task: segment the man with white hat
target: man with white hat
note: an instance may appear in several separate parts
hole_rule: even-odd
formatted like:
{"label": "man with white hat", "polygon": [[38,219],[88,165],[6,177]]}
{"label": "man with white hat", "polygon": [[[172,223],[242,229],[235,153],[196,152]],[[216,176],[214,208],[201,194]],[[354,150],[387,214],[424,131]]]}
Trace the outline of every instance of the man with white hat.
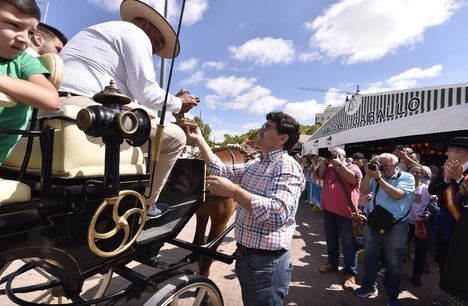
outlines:
{"label": "man with white hat", "polygon": [[[153,54],[168,58],[179,55],[180,47],[175,32],[167,20],[151,7],[143,2],[135,0],[124,0],[121,4],[120,11],[123,21],[112,21],[99,24],[84,29],[74,36],[60,53],[64,63],[64,79],[59,91],[61,97],[60,106],[71,104],[86,107],[95,103],[91,98],[95,93],[99,92],[113,80],[122,93],[128,96],[133,100],[153,110],[161,110],[163,105],[166,92],[158,85],[152,59]],[[154,204],[175,162],[185,146],[186,138],[182,129],[176,125],[166,122],[162,142],[160,160],[151,164],[151,171],[156,168],[155,179],[151,188],[153,192],[147,203]],[[198,104],[196,98],[188,93],[184,93],[178,97],[168,94],[167,110],[176,113],[185,113]],[[153,204],[148,211],[148,215],[158,215],[158,211]],[[152,121],[153,128],[151,135],[154,139],[156,125],[160,122],[157,118]]]}

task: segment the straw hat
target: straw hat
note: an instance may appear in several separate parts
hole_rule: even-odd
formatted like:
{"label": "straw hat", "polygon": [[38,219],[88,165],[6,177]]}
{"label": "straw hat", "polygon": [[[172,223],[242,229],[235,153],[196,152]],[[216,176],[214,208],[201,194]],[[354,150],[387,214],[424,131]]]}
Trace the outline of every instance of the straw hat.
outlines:
{"label": "straw hat", "polygon": [[173,58],[174,46],[176,45],[175,57],[177,57],[180,51],[180,47],[179,42],[176,38],[176,33],[166,19],[150,6],[140,1],[134,0],[123,0],[120,7],[120,11],[122,20],[130,22],[139,17],[147,19],[161,32],[164,38],[165,43],[162,49],[157,52],[157,56],[158,55],[165,58]]}

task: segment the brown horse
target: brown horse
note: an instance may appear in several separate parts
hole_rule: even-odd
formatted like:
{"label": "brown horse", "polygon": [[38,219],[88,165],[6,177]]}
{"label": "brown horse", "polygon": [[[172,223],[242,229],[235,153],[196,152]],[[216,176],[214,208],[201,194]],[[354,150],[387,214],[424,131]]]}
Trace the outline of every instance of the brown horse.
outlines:
{"label": "brown horse", "polygon": [[[227,198],[208,194],[203,204],[196,213],[196,231],[194,237],[193,244],[202,245],[210,242],[217,237],[226,229],[228,222],[232,215],[236,207],[237,203],[231,198]],[[249,159],[246,151],[243,148],[235,146],[228,146],[214,149],[213,152],[226,164],[230,165],[243,163]],[[208,277],[209,275],[209,270],[213,260],[203,256],[198,262],[200,275]],[[211,221],[211,225],[206,243],[205,240],[205,234],[209,218]],[[220,242],[213,247],[217,248]]]}

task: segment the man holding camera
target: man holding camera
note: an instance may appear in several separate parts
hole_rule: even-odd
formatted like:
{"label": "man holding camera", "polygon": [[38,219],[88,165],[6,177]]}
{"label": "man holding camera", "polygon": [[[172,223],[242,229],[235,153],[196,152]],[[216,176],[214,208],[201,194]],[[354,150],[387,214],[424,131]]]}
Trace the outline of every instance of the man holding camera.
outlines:
{"label": "man holding camera", "polygon": [[325,154],[321,154],[325,161],[316,169],[316,175],[323,181],[322,206],[324,213],[324,227],[327,244],[328,262],[319,268],[319,272],[326,273],[338,270],[339,256],[339,238],[341,238],[345,266],[343,270],[345,275],[343,289],[353,290],[355,283],[355,277],[357,273],[357,247],[353,236],[352,221],[352,212],[348,204],[351,200],[355,208],[357,208],[359,197],[359,185],[362,178],[362,174],[357,165],[345,163],[346,155],[345,151],[339,148],[333,148]]}
{"label": "man holding camera", "polygon": [[[415,180],[411,174],[401,171],[398,167],[398,157],[389,153],[383,153],[375,160],[379,163],[369,163],[366,168],[366,174],[363,179],[360,190],[363,195],[372,192],[374,208],[363,231],[365,250],[365,273],[362,286],[355,291],[356,296],[372,298],[378,296],[377,283],[377,275],[379,268],[379,259],[383,253],[387,267],[383,281],[386,291],[388,305],[399,305],[398,299],[405,247],[408,237],[408,226],[406,220],[411,209],[412,199],[415,188]],[[391,219],[391,225],[384,231],[369,227],[373,212],[384,211]],[[379,224],[378,218],[373,219]]]}

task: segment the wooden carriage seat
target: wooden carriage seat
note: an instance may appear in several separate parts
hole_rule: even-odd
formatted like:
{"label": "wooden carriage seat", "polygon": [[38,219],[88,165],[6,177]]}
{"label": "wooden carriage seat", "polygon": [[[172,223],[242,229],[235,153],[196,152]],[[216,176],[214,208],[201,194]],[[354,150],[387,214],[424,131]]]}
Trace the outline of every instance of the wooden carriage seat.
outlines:
{"label": "wooden carriage seat", "polygon": [[[75,123],[63,120],[54,119],[46,122],[47,125],[55,129],[54,140],[52,173],[54,177],[69,178],[104,176],[105,147],[100,138],[91,137],[87,135],[77,127]],[[146,174],[146,168],[142,150],[129,145],[125,142],[121,145],[120,156],[120,174],[125,175]],[[11,169],[20,169],[26,147],[27,139],[23,138],[15,147],[13,151],[3,165],[5,167]],[[27,172],[39,173],[41,169],[41,155],[39,139],[34,139],[33,149]],[[63,115],[75,119],[78,112],[81,108],[73,105],[66,105],[63,110]]]}
{"label": "wooden carriage seat", "polygon": [[30,200],[31,196],[31,187],[26,184],[16,181],[4,179],[0,178],[0,205],[15,202],[20,202]]}

